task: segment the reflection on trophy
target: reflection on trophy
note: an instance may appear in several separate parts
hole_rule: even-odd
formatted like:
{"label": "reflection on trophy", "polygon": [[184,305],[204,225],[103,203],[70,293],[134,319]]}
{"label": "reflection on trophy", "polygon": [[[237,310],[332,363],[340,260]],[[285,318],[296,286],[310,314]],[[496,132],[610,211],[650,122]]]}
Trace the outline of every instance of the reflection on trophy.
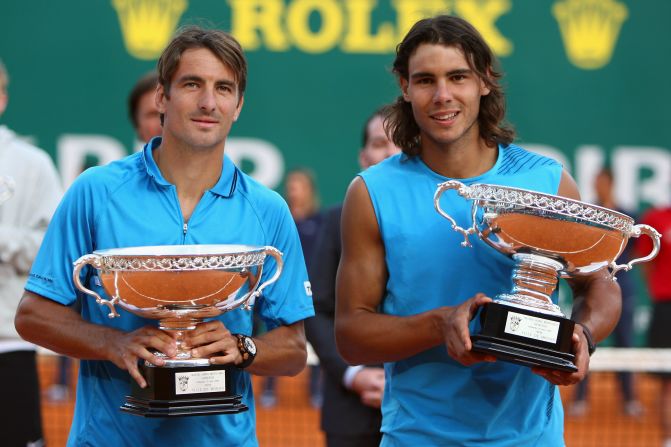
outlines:
{"label": "reflection on trophy", "polygon": [[[133,389],[121,409],[129,413],[150,417],[185,416],[241,412],[249,409],[241,401],[242,397],[233,390],[234,378],[239,372],[233,365],[211,365],[208,358],[193,358],[189,348],[184,346],[184,331],[192,330],[202,321],[242,306],[249,309],[264,288],[278,279],[283,269],[282,254],[276,248],[238,245],[184,245],[180,246],[150,246],[100,250],[81,257],[74,264],[73,278],[78,289],[96,298],[97,302],[110,308],[109,318],[119,317],[115,305],[142,317],[159,320],[159,328],[172,334],[177,344],[177,353],[173,358],[157,352],[166,360],[165,366],[157,367],[148,362],[142,362],[140,370],[149,385],[143,390],[132,380]],[[82,285],[79,274],[86,264],[96,268],[104,289],[111,299],[107,300]],[[266,255],[272,256],[277,264],[277,270],[271,278],[259,286]]]}
{"label": "reflection on trophy", "polygon": [[4,203],[7,200],[13,195],[14,189],[14,183],[12,179],[4,177],[0,177],[0,204]]}
{"label": "reflection on trophy", "polygon": [[[529,366],[540,366],[563,371],[577,371],[572,350],[572,338],[574,322],[566,318],[557,305],[552,302],[551,296],[557,285],[558,278],[591,273],[605,268],[609,269],[612,279],[619,270],[629,271],[635,264],[649,261],[658,254],[661,235],[652,227],[645,225],[635,225],[631,217],[605,208],[566,198],[516,188],[485,184],[465,185],[457,181],[452,180],[439,184],[434,196],[434,205],[437,211],[451,223],[453,229],[464,236],[463,246],[470,247],[469,236],[474,233],[489,246],[510,257],[516,262],[512,275],[513,291],[495,296],[494,302],[484,305],[480,315],[481,331],[471,336],[474,351],[489,353],[501,359]],[[472,227],[463,229],[440,206],[440,198],[443,192],[451,189],[467,200],[472,200]],[[653,240],[653,251],[646,256],[622,265],[616,264],[616,260],[625,248],[630,237],[638,237],[644,233]]]}

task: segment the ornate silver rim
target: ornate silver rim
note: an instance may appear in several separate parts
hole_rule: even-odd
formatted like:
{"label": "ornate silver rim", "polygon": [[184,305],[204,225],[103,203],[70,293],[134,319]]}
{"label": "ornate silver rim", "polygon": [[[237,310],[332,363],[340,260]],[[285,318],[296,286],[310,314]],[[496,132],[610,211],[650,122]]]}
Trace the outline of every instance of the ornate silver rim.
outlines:
{"label": "ornate silver rim", "polygon": [[172,257],[145,257],[101,256],[101,267],[103,271],[184,271],[245,268],[262,265],[265,259],[266,253],[261,251],[253,253],[222,255],[218,256]]}
{"label": "ornate silver rim", "polygon": [[552,212],[564,216],[606,226],[629,234],[633,231],[633,219],[625,215],[599,206],[573,200],[522,189],[518,189],[486,184],[476,184],[469,187],[467,194],[469,199],[493,202],[502,202],[514,206],[518,206]]}

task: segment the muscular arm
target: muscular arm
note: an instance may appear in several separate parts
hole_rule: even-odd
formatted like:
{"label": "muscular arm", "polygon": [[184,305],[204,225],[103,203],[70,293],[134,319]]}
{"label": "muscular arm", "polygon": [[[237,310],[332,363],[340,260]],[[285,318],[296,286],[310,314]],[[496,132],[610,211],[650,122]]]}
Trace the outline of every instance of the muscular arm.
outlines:
{"label": "muscular arm", "polygon": [[18,307],[15,319],[15,326],[20,335],[26,340],[65,355],[81,359],[110,361],[120,368],[127,370],[140,385],[144,386],[145,382],[137,368],[138,359],[147,360],[160,367],[165,361],[149,352],[150,347],[172,356],[176,351],[176,346],[171,336],[153,327],[145,327],[129,333],[125,333],[112,328],[87,322],[73,309],[33,293],[26,291]]}
{"label": "muscular arm", "polygon": [[[306,363],[307,355],[303,320],[290,325],[278,327],[254,338],[257,349],[257,353],[253,363],[245,370],[255,375],[282,376],[293,376],[302,371]],[[218,320],[199,324],[196,329],[185,334],[185,342],[190,346],[198,346],[191,351],[195,357],[209,357],[212,364],[240,364],[243,360],[238,347],[238,339]]]}
{"label": "muscular arm", "polygon": [[[575,276],[566,280],[573,292],[573,306],[571,319],[586,326],[592,334],[595,342],[605,339],[612,331],[618,322],[621,311],[621,292],[618,284],[610,276],[606,269],[589,275]],[[533,370],[553,383],[564,385],[573,384],[581,380],[586,376],[589,366],[588,344],[581,325],[576,324],[573,335],[574,349],[576,356],[575,363],[579,370],[575,373],[567,373],[538,369]],[[580,198],[577,186],[569,173],[563,172],[558,195],[565,197],[579,200]]]}
{"label": "muscular arm", "polygon": [[449,353],[463,363],[471,363],[485,358],[470,352],[470,339],[468,331],[468,322],[478,306],[489,300],[481,296],[474,297],[457,307],[443,307],[415,315],[402,317],[382,314],[377,311],[384,294],[388,275],[385,260],[385,252],[372,204],[365,184],[361,178],[356,178],[348,190],[343,209],[342,226],[343,251],[337,278],[336,339],[339,350],[344,359],[352,364],[365,364],[389,362],[400,360],[441,344],[445,343]]}

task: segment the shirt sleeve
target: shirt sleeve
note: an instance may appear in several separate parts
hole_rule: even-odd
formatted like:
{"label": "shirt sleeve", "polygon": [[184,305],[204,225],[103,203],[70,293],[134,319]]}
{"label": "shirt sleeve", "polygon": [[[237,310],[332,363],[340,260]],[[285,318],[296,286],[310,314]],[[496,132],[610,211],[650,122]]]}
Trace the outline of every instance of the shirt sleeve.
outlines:
{"label": "shirt sleeve", "polygon": [[[289,325],[306,318],[314,316],[311,287],[296,226],[284,201],[278,198],[281,203],[277,205],[274,218],[266,219],[271,224],[267,227],[272,246],[282,252],[283,267],[278,280],[264,289],[262,297],[255,303],[258,307],[257,311],[266,324],[268,330],[284,325]],[[272,278],[279,266],[273,258],[266,260],[261,280],[264,282]]]}
{"label": "shirt sleeve", "polygon": [[[87,171],[76,180],[67,192],[54,214],[48,227],[43,241],[30,271],[28,280],[26,284],[26,290],[69,306],[76,301],[77,295],[73,280],[73,263],[83,255],[91,253],[94,249],[94,203],[99,202],[103,199],[95,191],[92,175]],[[88,269],[83,269],[82,277],[86,276]]]}

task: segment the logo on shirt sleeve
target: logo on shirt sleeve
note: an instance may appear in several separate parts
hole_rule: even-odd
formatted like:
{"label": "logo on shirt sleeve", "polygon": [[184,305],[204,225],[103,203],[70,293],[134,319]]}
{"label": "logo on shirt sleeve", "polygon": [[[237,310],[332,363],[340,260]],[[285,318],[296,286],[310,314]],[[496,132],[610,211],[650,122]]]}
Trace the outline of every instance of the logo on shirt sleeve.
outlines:
{"label": "logo on shirt sleeve", "polygon": [[305,292],[307,296],[312,297],[313,294],[312,293],[311,285],[310,281],[304,281],[304,286]]}

